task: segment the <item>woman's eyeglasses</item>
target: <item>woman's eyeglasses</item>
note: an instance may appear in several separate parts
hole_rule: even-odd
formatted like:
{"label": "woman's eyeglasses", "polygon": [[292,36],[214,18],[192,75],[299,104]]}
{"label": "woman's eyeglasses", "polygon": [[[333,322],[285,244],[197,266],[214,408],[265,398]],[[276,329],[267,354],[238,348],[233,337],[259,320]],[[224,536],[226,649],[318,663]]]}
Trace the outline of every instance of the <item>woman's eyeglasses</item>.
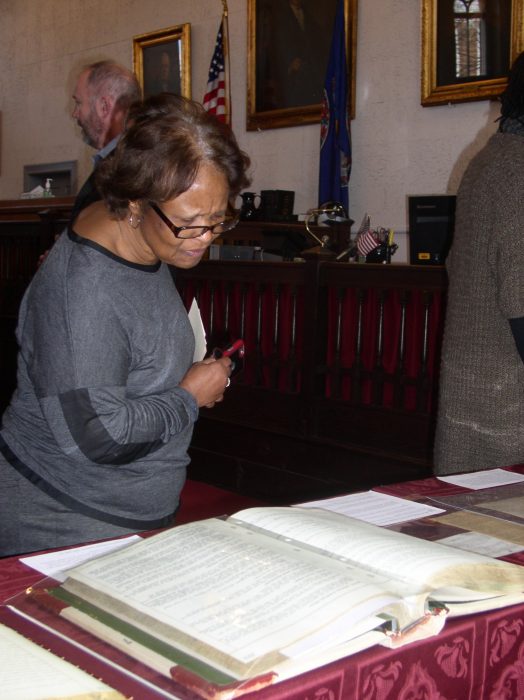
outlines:
{"label": "woman's eyeglasses", "polygon": [[152,209],[162,220],[165,224],[172,232],[176,238],[183,239],[188,239],[197,238],[202,236],[209,231],[213,236],[217,237],[222,234],[233,229],[239,222],[239,216],[234,216],[228,217],[221,222],[210,226],[176,226],[153,201],[148,203]]}

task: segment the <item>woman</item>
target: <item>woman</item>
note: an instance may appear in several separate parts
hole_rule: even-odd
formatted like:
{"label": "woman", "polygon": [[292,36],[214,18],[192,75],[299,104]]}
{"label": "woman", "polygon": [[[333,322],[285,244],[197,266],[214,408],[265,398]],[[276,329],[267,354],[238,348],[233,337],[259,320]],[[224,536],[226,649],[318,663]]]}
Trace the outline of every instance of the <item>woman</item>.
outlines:
{"label": "woman", "polygon": [[524,463],[524,88],[524,51],[515,59],[509,74],[507,87],[502,96],[499,129],[468,165],[457,194],[454,237],[450,253],[446,261],[449,283],[439,388],[439,404],[434,451],[435,475],[478,471]]}
{"label": "woman", "polygon": [[165,526],[172,523],[188,461],[187,450],[199,408],[221,401],[231,373],[229,358],[193,363],[194,338],[186,312],[165,263],[186,269],[196,266],[213,240],[236,224],[228,205],[247,184],[248,157],[240,151],[231,131],[195,103],[164,93],[132,108],[128,128],[112,158],[98,168],[98,185],[104,199],[83,210],[66,235],[61,236],[27,290],[21,306],[17,335],[19,344],[18,387],[4,416],[0,439],[0,555],[32,551]]}

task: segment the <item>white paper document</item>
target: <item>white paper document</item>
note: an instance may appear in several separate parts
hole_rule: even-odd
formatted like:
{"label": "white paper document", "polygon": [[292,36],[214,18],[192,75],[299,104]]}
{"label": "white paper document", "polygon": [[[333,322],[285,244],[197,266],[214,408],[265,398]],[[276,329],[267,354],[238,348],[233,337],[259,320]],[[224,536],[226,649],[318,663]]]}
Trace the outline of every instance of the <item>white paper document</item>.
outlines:
{"label": "white paper document", "polygon": [[524,482],[524,475],[516,473],[503,469],[493,469],[463,474],[459,474],[442,477],[438,477],[439,480],[473,490],[477,490],[511,484],[515,483]]}
{"label": "white paper document", "polygon": [[195,299],[193,299],[188,315],[189,319],[195,338],[195,349],[193,358],[193,362],[197,362],[203,360],[206,354],[207,348],[206,335],[199,308]]}
{"label": "white paper document", "polygon": [[437,540],[442,544],[458,548],[466,551],[473,552],[496,558],[504,556],[523,550],[523,546],[515,543],[506,541],[495,537],[476,532],[465,532]]}
{"label": "white paper document", "polygon": [[84,545],[70,549],[25,557],[20,559],[21,562],[45,575],[63,582],[66,577],[66,570],[90,560],[108,553],[128,546],[142,539],[137,535],[132,535],[123,539],[111,540],[88,545]]}
{"label": "white paper document", "polygon": [[7,627],[0,625],[0,696],[6,700],[52,700],[79,698],[87,700],[124,700],[124,696],[82,670],[54,655]]}
{"label": "white paper document", "polygon": [[384,526],[430,516],[444,512],[444,509],[373,491],[368,491],[299,504],[299,507],[312,508],[321,508],[377,525]]}

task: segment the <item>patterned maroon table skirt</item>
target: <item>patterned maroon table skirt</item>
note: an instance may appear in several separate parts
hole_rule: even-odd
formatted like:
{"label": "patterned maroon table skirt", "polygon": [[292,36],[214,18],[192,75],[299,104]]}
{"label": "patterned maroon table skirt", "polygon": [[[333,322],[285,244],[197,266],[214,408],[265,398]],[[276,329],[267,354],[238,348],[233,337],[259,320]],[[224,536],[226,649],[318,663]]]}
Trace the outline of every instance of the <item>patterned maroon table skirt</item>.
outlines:
{"label": "patterned maroon table skirt", "polygon": [[[516,700],[524,698],[524,604],[496,611],[446,621],[445,628],[439,635],[397,650],[375,647],[294,678],[242,696],[246,700],[305,700]],[[5,601],[41,579],[41,575],[21,563],[15,557],[0,560],[0,600]],[[464,490],[432,479],[385,487],[382,491],[404,497],[423,498],[430,494],[455,494]],[[138,690],[133,683],[110,672],[104,679],[123,692],[140,700],[145,700],[162,697],[154,691],[144,688]],[[510,559],[523,564],[524,559],[517,555]]]}

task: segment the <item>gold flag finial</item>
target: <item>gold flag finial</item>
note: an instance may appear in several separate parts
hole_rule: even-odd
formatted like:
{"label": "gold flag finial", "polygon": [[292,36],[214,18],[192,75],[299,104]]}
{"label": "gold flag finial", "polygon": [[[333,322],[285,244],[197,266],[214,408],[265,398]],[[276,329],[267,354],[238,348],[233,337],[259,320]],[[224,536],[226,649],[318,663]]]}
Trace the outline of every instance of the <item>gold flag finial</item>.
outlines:
{"label": "gold flag finial", "polygon": [[222,0],[223,9],[223,13],[227,18],[228,13],[227,0]]}

